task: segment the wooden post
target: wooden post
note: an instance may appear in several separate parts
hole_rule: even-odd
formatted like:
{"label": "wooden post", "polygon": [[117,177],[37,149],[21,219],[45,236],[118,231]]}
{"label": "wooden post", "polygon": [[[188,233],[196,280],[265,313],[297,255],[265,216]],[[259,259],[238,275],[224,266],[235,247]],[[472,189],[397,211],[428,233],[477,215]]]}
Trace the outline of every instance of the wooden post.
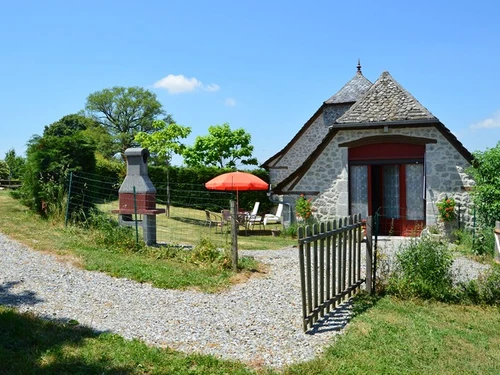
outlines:
{"label": "wooden post", "polygon": [[238,269],[238,248],[237,237],[238,233],[237,210],[236,203],[234,200],[230,200],[231,221],[232,247],[232,268],[235,273]]}
{"label": "wooden post", "polygon": [[371,294],[373,293],[372,266],[372,260],[373,252],[372,245],[373,247],[372,237],[372,233],[373,217],[369,216],[366,221],[366,288],[367,292]]}

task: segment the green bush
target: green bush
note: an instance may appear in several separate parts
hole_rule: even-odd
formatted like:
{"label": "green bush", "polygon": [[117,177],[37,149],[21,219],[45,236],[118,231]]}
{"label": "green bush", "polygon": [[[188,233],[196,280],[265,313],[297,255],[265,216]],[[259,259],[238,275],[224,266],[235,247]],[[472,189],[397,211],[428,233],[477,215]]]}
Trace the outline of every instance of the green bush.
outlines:
{"label": "green bush", "polygon": [[202,265],[208,265],[210,264],[215,265],[222,269],[230,269],[232,264],[232,260],[230,255],[228,251],[220,250],[212,243],[207,239],[202,239],[198,245],[194,248],[190,254],[190,258],[189,259],[191,263]]}
{"label": "green bush", "polygon": [[468,171],[472,176],[475,182],[472,192],[472,198],[476,208],[477,216],[479,223],[488,227],[494,227],[495,221],[500,219],[500,180],[498,177],[498,172],[500,169],[500,142],[493,148],[489,148],[482,152],[477,150],[474,154],[474,159],[473,166]]}
{"label": "green bush", "polygon": [[495,245],[495,240],[493,230],[493,228],[487,228],[483,227],[476,230],[472,245],[472,250],[474,254],[482,256],[484,255],[493,257],[494,253]]}
{"label": "green bush", "polygon": [[90,234],[98,244],[111,251],[119,253],[136,252],[140,250],[145,246],[142,240],[136,241],[136,236],[134,228],[130,227],[120,226],[117,221],[110,218],[106,214],[94,209],[92,209],[86,216],[85,222],[79,221],[82,225],[88,229]]}
{"label": "green bush", "polygon": [[426,299],[433,299],[443,301],[451,300],[454,295],[451,268],[453,261],[453,257],[446,244],[434,240],[428,237],[424,237],[420,239],[414,239],[410,243],[403,246],[397,254],[393,272],[389,277],[387,291],[403,298],[409,298],[418,297]]}

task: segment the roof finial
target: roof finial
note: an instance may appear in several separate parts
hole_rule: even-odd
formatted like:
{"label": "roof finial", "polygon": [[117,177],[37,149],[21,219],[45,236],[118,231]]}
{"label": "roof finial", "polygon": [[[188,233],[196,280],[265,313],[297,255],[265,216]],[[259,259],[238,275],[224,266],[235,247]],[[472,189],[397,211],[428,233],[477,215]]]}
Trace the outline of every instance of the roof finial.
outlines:
{"label": "roof finial", "polygon": [[358,57],[357,73],[357,74],[362,75],[360,60]]}

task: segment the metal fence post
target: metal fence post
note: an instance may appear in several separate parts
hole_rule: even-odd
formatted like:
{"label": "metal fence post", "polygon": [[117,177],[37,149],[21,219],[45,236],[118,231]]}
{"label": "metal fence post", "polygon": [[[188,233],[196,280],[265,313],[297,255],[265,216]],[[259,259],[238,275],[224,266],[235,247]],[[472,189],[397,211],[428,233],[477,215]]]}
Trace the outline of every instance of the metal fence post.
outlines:
{"label": "metal fence post", "polygon": [[65,225],[66,227],[69,219],[69,209],[71,197],[71,193],[72,183],[73,173],[71,170],[70,174],[69,179],[68,193],[66,210],[65,215]]}
{"label": "metal fence post", "polygon": [[136,192],[136,188],[137,187],[133,186],[133,190],[134,206],[134,218],[135,222],[136,240],[136,245],[140,244],[139,243],[138,234],[138,230],[137,211],[137,201]]}

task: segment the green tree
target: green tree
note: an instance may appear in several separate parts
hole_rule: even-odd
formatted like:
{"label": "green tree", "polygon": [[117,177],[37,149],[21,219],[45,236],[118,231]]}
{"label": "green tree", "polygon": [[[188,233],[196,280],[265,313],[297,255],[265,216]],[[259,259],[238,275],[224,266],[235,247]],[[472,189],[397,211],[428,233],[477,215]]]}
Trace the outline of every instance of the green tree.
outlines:
{"label": "green tree", "polygon": [[127,148],[135,146],[134,137],[139,132],[149,133],[155,130],[152,125],[157,116],[165,114],[161,104],[154,93],[139,87],[114,87],[92,93],[88,96],[85,108],[94,120],[105,127],[108,132],[113,138],[115,146],[114,152],[120,152],[123,157],[124,152]]}
{"label": "green tree", "polygon": [[152,154],[156,154],[160,161],[167,163],[170,162],[172,154],[182,155],[182,154],[186,147],[181,141],[181,139],[185,139],[191,132],[191,128],[173,123],[168,123],[163,120],[155,120],[152,125],[154,130],[152,133],[140,132],[136,134],[135,141],[143,147],[148,149]]}
{"label": "green tree", "polygon": [[22,202],[32,210],[44,216],[57,214],[62,212],[66,195],[66,182],[68,173],[72,171],[94,172],[96,163],[95,154],[95,145],[82,133],[86,130],[79,120],[75,122],[69,121],[67,116],[62,119],[46,127],[43,136],[34,135],[28,143],[27,156],[23,182],[20,192]]}
{"label": "green tree", "polygon": [[474,160],[472,168],[468,170],[476,182],[472,191],[472,198],[476,208],[476,212],[480,223],[491,228],[495,225],[495,221],[500,219],[500,141],[496,146],[483,152],[479,151],[474,152]]}
{"label": "green tree", "polygon": [[2,160],[0,160],[0,179],[8,179],[10,175],[10,169],[6,161]]}
{"label": "green tree", "polygon": [[10,177],[14,179],[18,179],[22,177],[23,172],[25,163],[25,159],[21,156],[17,156],[15,151],[14,149],[10,149],[5,155],[5,161],[7,164],[10,170]]}
{"label": "green tree", "polygon": [[77,113],[64,116],[59,120],[47,126],[45,126],[43,136],[71,136],[78,132],[79,132],[91,143],[96,147],[96,151],[107,158],[111,158],[116,152],[114,150],[113,139],[104,127],[93,119],[84,115],[83,113]]}
{"label": "green tree", "polygon": [[202,166],[216,166],[220,168],[236,168],[238,162],[245,165],[258,165],[257,159],[252,157],[254,147],[250,144],[251,140],[251,135],[241,128],[232,131],[228,122],[221,125],[214,125],[209,127],[207,136],[198,136],[193,146],[186,149],[183,154],[185,162],[189,167]]}

